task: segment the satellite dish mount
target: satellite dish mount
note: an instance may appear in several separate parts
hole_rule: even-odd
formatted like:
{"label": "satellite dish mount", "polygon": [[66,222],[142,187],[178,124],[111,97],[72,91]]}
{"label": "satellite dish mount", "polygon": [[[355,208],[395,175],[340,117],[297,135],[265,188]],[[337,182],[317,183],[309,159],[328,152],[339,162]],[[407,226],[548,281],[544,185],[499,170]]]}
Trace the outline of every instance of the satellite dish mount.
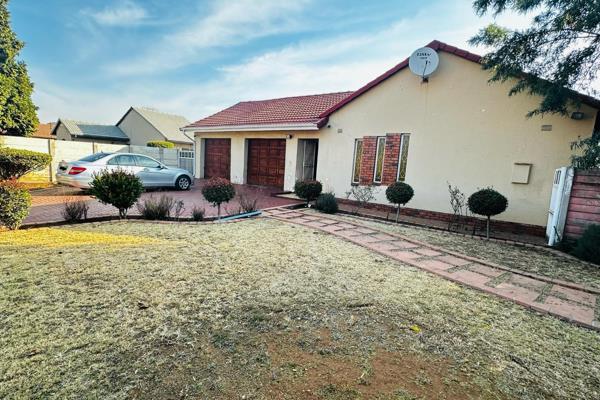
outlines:
{"label": "satellite dish mount", "polygon": [[439,57],[436,51],[428,47],[424,47],[416,50],[412,53],[409,59],[409,67],[411,71],[414,74],[421,77],[423,82],[428,82],[430,75],[435,72],[439,64]]}

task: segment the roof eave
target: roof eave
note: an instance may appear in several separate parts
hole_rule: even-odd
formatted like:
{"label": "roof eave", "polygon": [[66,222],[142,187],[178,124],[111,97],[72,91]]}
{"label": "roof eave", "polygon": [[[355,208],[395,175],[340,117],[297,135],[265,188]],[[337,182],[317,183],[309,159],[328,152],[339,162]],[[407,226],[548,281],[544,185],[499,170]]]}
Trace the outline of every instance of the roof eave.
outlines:
{"label": "roof eave", "polygon": [[283,124],[263,124],[241,125],[206,126],[201,126],[201,127],[190,125],[181,129],[185,132],[208,132],[206,133],[215,132],[231,132],[268,131],[297,131],[312,130],[317,131],[324,125],[322,124],[323,118],[318,121],[313,123]]}

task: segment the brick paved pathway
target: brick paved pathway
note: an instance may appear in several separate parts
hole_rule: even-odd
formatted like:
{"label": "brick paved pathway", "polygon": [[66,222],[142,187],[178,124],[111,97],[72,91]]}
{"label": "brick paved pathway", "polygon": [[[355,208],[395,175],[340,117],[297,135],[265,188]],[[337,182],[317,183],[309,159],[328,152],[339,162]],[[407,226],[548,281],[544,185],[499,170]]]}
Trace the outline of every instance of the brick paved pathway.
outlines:
{"label": "brick paved pathway", "polygon": [[401,262],[405,263],[445,278],[501,297],[543,313],[548,313],[571,322],[600,331],[600,293],[566,282],[559,282],[541,277],[535,278],[495,264],[463,255],[423,243],[401,235],[381,231],[355,223],[338,220],[327,216],[280,208],[266,211],[264,216],[317,229],[335,235]]}

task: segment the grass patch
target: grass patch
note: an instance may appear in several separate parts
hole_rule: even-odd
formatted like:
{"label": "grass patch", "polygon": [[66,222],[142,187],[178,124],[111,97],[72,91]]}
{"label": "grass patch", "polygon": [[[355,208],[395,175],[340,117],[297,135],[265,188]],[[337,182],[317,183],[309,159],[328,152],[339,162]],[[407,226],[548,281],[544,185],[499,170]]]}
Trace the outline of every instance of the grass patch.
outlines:
{"label": "grass patch", "polygon": [[43,229],[23,231],[42,237],[37,241],[9,241],[1,232],[0,265],[0,398],[170,398],[343,399],[408,399],[431,398],[462,399],[543,399],[598,398],[600,383],[600,335],[550,317],[538,315],[513,304],[455,284],[395,262],[333,236],[261,218],[233,224],[190,225],[127,223],[82,224],[60,229],[68,234],[109,238],[142,238],[125,246],[107,246],[106,240],[94,240],[78,245],[39,245],[40,241],[50,242],[55,230]]}

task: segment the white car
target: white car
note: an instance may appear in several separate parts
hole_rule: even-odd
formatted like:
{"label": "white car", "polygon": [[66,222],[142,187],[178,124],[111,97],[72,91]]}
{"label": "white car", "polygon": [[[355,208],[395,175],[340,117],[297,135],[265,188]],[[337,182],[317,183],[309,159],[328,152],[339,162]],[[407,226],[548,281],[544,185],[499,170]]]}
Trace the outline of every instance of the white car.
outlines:
{"label": "white car", "polygon": [[104,153],[100,152],[83,158],[77,161],[71,162],[60,161],[56,175],[58,183],[84,189],[89,188],[95,174],[105,170],[121,169],[136,175],[140,178],[145,187],[171,187],[181,190],[188,190],[193,184],[193,177],[190,172],[184,169],[169,167],[150,157],[144,155],[131,153]]}

